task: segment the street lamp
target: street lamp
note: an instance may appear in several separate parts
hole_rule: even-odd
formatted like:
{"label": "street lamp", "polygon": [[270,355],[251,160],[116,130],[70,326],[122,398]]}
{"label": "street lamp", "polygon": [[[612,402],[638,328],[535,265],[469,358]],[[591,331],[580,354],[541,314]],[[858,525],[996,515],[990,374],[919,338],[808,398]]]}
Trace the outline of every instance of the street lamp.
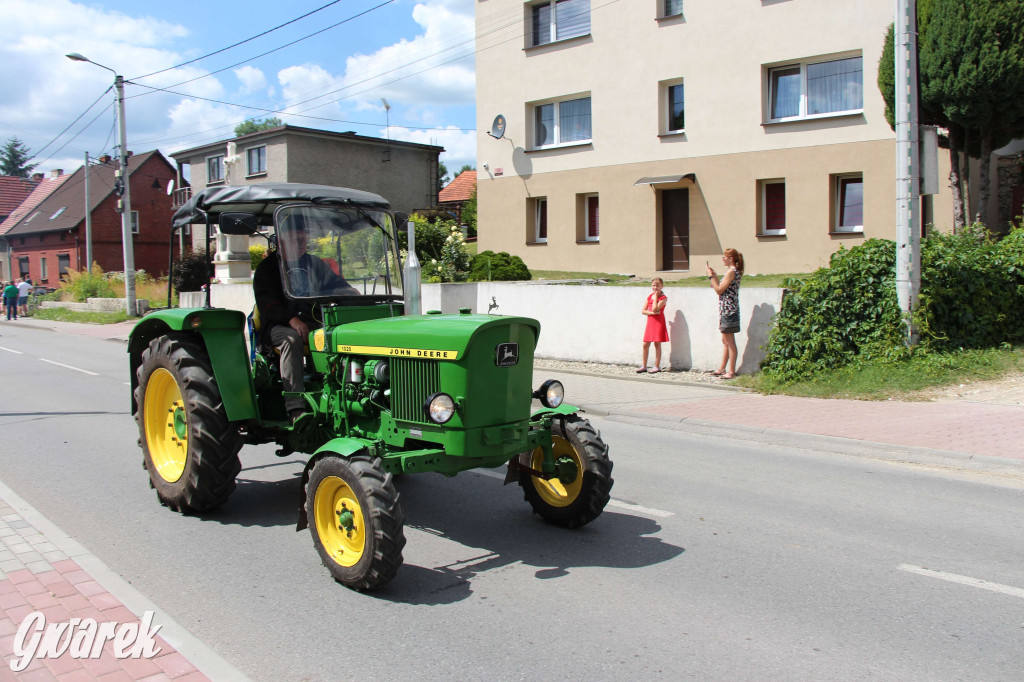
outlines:
{"label": "street lamp", "polygon": [[[115,88],[118,110],[120,149],[119,157],[120,165],[119,171],[123,190],[121,213],[125,287],[126,297],[126,312],[129,317],[135,317],[137,313],[132,228],[130,191],[128,173],[128,149],[127,145],[124,100],[124,78],[111,68],[95,62],[78,53],[73,52],[65,55],[73,61],[88,62],[114,73],[115,77]],[[88,166],[84,171],[88,174]]]}

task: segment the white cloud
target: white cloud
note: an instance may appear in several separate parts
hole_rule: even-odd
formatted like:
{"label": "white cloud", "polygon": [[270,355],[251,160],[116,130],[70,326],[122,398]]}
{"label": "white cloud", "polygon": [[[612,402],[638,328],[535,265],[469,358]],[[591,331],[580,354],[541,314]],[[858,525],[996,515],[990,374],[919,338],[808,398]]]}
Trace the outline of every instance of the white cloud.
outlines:
{"label": "white cloud", "polygon": [[267,81],[265,75],[261,70],[251,66],[246,65],[234,70],[234,74],[242,84],[245,93],[253,93],[267,87]]}
{"label": "white cloud", "polygon": [[[445,149],[440,158],[451,171],[456,171],[464,165],[476,166],[476,133],[472,131],[462,131],[454,127],[449,127],[439,130],[417,130],[392,126],[389,131],[391,139],[441,146]],[[383,138],[388,130],[382,128],[377,134]]]}

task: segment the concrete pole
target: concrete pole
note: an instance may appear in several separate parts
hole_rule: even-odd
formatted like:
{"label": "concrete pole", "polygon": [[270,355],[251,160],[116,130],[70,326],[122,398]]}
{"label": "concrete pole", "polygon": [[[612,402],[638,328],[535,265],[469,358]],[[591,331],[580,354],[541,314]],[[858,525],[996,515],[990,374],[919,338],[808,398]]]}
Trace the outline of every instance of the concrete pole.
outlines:
{"label": "concrete pole", "polygon": [[122,201],[122,230],[124,269],[126,300],[126,312],[129,317],[137,317],[135,274],[133,244],[130,188],[128,166],[128,148],[126,138],[126,130],[123,77],[115,73],[115,88],[117,97],[120,147],[119,153],[120,161],[120,169],[123,190]]}
{"label": "concrete pole", "polygon": [[908,345],[915,345],[919,339],[911,316],[917,308],[920,284],[919,126],[918,113],[916,0],[896,0],[895,41],[895,89],[897,210],[896,249],[896,282],[898,302],[904,318]]}
{"label": "concrete pole", "polygon": [[85,151],[85,178],[84,182],[85,200],[85,222],[86,270],[90,272],[93,263],[92,240],[92,229],[89,182],[90,168],[89,153]]}

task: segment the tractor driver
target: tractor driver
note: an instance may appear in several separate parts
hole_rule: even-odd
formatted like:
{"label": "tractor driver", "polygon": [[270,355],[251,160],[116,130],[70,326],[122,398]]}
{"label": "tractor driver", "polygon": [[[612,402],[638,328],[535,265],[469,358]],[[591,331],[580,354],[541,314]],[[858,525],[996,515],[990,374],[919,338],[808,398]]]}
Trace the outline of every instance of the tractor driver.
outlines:
{"label": "tractor driver", "polygon": [[[310,329],[320,326],[313,316],[314,303],[308,301],[296,300],[286,294],[281,272],[287,272],[288,290],[296,296],[320,295],[357,295],[358,291],[352,287],[325,262],[316,256],[306,252],[308,239],[304,215],[296,211],[288,215],[278,229],[278,248],[270,251],[257,267],[253,282],[255,299],[261,322],[261,340],[280,352],[280,371],[284,392],[300,392],[304,390],[303,373],[305,347],[308,343]],[[293,422],[306,411],[306,403],[301,397],[289,396],[284,400],[289,419]]]}

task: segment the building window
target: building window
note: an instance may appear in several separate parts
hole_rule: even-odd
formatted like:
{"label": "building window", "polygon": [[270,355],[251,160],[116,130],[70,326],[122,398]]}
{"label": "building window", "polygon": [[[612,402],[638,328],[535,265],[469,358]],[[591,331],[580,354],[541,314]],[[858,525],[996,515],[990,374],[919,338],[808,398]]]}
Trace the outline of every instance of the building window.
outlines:
{"label": "building window", "polygon": [[593,195],[583,195],[584,220],[583,241],[591,242],[595,242],[599,241],[599,196],[595,194]]}
{"label": "building window", "polygon": [[29,276],[29,257],[18,257],[18,266],[20,275],[23,279]]}
{"label": "building window", "polygon": [[681,82],[676,84],[668,85],[665,94],[667,130],[668,133],[682,133],[685,129],[685,116],[684,86]]}
{"label": "building window", "polygon": [[53,220],[60,216],[66,209],[68,207],[62,207],[57,210],[57,211],[53,213],[49,219],[49,220]]}
{"label": "building window", "polygon": [[801,119],[812,117],[856,112],[863,110],[863,85],[862,56],[827,61],[809,62],[768,69],[769,119],[774,122]]}
{"label": "building window", "polygon": [[266,146],[262,146],[247,150],[247,174],[252,175],[266,173],[267,171]]}
{"label": "building window", "polygon": [[40,259],[40,276],[42,281],[47,281],[48,277],[47,259],[45,257]]}
{"label": "building window", "polygon": [[832,180],[833,208],[834,217],[832,223],[834,232],[863,232],[863,179],[861,174],[835,175]]}
{"label": "building window", "polygon": [[592,137],[591,124],[591,101],[590,97],[559,101],[536,105],[534,109],[534,148],[550,147],[590,141]]}
{"label": "building window", "polygon": [[70,254],[58,254],[58,276],[60,277],[66,274],[70,266]]}
{"label": "building window", "polygon": [[590,32],[590,0],[554,0],[534,4],[529,7],[531,25],[532,47],[585,35]]}
{"label": "building window", "polygon": [[534,222],[533,241],[537,243],[547,243],[548,217],[548,203],[546,198],[539,198],[534,200]]}
{"label": "building window", "polygon": [[207,158],[207,182],[210,183],[220,182],[224,180],[224,155],[215,155]]}
{"label": "building window", "polygon": [[681,15],[683,10],[683,0],[661,0],[662,10],[663,12],[662,17],[669,17]]}
{"label": "building window", "polygon": [[140,229],[139,220],[139,215],[138,211],[133,210],[131,213],[131,232],[136,235],[139,234]]}
{"label": "building window", "polygon": [[764,236],[778,236],[785,235],[786,218],[785,211],[785,180],[766,180],[759,183],[759,235]]}

